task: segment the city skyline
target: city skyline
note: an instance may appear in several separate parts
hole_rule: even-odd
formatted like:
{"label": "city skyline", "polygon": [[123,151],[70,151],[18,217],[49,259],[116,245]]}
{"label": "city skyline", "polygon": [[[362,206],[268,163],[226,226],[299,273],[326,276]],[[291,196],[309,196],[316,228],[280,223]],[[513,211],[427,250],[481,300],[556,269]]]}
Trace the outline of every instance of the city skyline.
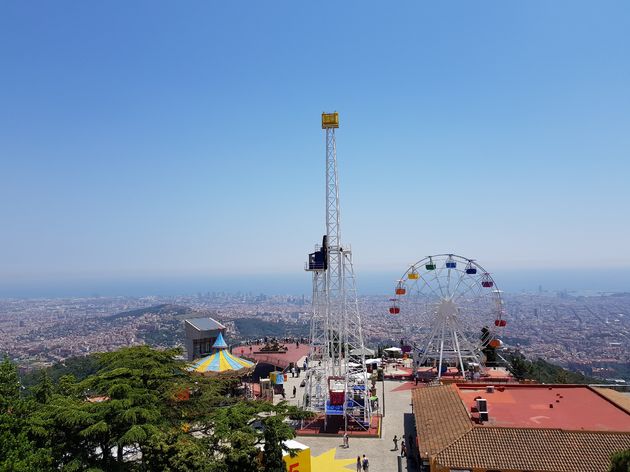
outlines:
{"label": "city skyline", "polygon": [[[6,72],[0,79],[0,152],[5,183],[1,186],[0,297],[75,283],[78,292],[126,281],[157,285],[151,280],[259,280],[296,280],[308,288],[308,277],[301,272],[307,255],[324,233],[324,138],[318,122],[321,111],[339,111],[341,126],[337,134],[344,244],[352,244],[359,286],[377,287],[426,255],[451,252],[474,258],[495,274],[500,287],[511,272],[566,274],[566,283],[545,281],[513,282],[514,287],[546,285],[554,289],[630,290],[630,253],[626,245],[630,224],[627,218],[630,126],[630,59],[626,53],[630,7],[624,2],[511,5],[495,2],[483,7],[401,4],[382,9],[376,4],[338,5],[333,16],[322,8],[292,5],[191,5],[173,10],[166,3],[83,5],[38,3],[5,5],[0,21],[0,41]],[[575,272],[592,277],[591,287],[570,277]]]}

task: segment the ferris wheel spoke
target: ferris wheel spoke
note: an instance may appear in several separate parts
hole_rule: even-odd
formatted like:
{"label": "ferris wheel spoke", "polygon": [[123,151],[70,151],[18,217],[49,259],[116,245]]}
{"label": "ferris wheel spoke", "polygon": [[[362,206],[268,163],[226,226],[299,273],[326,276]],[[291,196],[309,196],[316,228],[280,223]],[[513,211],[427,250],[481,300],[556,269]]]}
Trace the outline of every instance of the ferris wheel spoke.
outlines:
{"label": "ferris wheel spoke", "polygon": [[420,359],[420,365],[425,362],[430,349],[436,336],[439,325],[435,323],[430,335],[426,337],[421,341],[425,346]]}
{"label": "ferris wheel spoke", "polygon": [[447,297],[449,297],[450,299],[451,293],[450,289],[451,275],[451,269],[449,268],[447,268],[447,283],[446,281]]}
{"label": "ferris wheel spoke", "polygon": [[422,281],[424,282],[423,287],[424,287],[428,288],[435,297],[439,299],[441,298],[440,296],[428,282],[423,276]]}
{"label": "ferris wheel spoke", "polygon": [[461,293],[458,297],[453,299],[454,302],[459,300],[466,295],[476,288],[481,288],[481,284],[477,281],[473,281],[475,282],[471,285],[468,285],[467,289]]}
{"label": "ferris wheel spoke", "polygon": [[460,273],[454,289],[453,291],[453,295],[456,294],[462,281],[464,280],[466,274],[464,269]]}
{"label": "ferris wheel spoke", "polygon": [[464,375],[465,371],[464,365],[462,357],[462,352],[458,338],[458,333],[456,329],[453,329],[452,333],[454,346],[454,350],[456,351],[458,358],[461,371],[462,375]]}
{"label": "ferris wheel spoke", "polygon": [[436,282],[437,282],[439,289],[440,292],[442,296],[442,298],[446,298],[446,296],[443,289],[442,284],[440,280],[441,274],[441,270],[443,269],[435,269],[434,272],[434,277]]}

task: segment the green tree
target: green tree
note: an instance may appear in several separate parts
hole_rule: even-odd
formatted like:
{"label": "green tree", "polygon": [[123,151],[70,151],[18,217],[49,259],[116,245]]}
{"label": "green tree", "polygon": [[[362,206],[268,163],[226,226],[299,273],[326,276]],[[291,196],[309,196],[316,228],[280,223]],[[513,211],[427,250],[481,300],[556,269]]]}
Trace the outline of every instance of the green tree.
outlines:
{"label": "green tree", "polygon": [[40,378],[38,384],[32,388],[33,395],[37,402],[42,403],[47,403],[53,395],[54,386],[51,380],[50,376],[46,370],[43,370],[40,375]]}
{"label": "green tree", "polygon": [[16,366],[6,357],[0,364],[0,472],[23,472],[35,470],[44,471],[51,470],[52,459],[49,450],[37,447],[28,437],[30,413],[37,407],[35,403],[24,398],[21,393],[21,387]]}
{"label": "green tree", "polygon": [[0,366],[0,471],[60,470],[65,471],[137,471],[141,470],[219,472],[284,471],[282,460],[282,442],[294,435],[285,418],[299,419],[310,414],[284,403],[275,406],[265,402],[246,401],[234,394],[239,380],[202,377],[188,372],[185,363],[176,359],[178,350],[161,351],[142,346],[92,356],[98,361],[98,370],[79,381],[72,375],[64,375],[55,380],[48,371],[38,374],[38,382],[30,388],[31,396],[23,396],[15,366],[6,359]]}
{"label": "green tree", "polygon": [[283,458],[283,442],[294,437],[294,432],[283,420],[282,416],[272,416],[265,419],[263,423],[264,427],[264,453],[263,460],[264,472],[285,472],[286,468]]}
{"label": "green tree", "polygon": [[615,453],[611,456],[611,464],[609,468],[609,472],[630,472],[630,449],[626,450]]}
{"label": "green tree", "polygon": [[16,402],[20,395],[20,386],[21,386],[16,366],[10,361],[8,357],[4,357],[3,361],[0,364],[0,412],[5,412]]}
{"label": "green tree", "polygon": [[529,377],[530,369],[530,364],[523,355],[517,352],[513,354],[510,358],[510,362],[509,369],[513,376],[518,380],[523,380]]}
{"label": "green tree", "polygon": [[[169,407],[180,377],[183,382],[187,377],[180,364],[173,358],[179,351],[172,350],[160,351],[144,346],[139,346],[99,355],[101,368],[98,373],[85,379],[81,385],[87,393],[101,397],[98,401],[87,402],[84,409],[89,415],[88,425],[79,433],[95,447],[97,446],[103,451],[101,462],[113,469],[124,469],[125,449],[134,454],[141,453],[150,443],[152,438],[162,430],[175,426]],[[109,456],[114,451],[116,456]]]}

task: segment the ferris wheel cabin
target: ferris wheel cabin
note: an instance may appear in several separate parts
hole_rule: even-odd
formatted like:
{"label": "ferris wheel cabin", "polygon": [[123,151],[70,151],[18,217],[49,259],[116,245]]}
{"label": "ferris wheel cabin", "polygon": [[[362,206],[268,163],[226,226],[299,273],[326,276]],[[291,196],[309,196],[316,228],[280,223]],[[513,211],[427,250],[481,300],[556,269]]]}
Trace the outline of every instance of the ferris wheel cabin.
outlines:
{"label": "ferris wheel cabin", "polygon": [[477,273],[477,269],[472,265],[472,261],[468,261],[468,262],[465,269],[466,274],[471,275],[473,275]]}
{"label": "ferris wheel cabin", "polygon": [[485,273],[484,275],[481,283],[482,287],[486,288],[490,288],[493,287],[494,283],[492,279],[488,273]]}
{"label": "ferris wheel cabin", "polygon": [[405,295],[406,293],[406,287],[405,289],[403,282],[401,281],[403,280],[399,281],[395,289],[395,294],[398,295]]}

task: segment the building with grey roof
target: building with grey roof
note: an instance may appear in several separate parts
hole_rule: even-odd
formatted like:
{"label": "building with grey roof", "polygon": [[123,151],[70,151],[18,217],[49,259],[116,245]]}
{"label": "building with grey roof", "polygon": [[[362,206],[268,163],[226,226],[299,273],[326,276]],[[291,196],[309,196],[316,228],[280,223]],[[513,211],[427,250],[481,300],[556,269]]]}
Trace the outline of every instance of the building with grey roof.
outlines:
{"label": "building with grey roof", "polygon": [[213,318],[207,317],[201,318],[185,319],[185,330],[186,338],[185,343],[187,355],[187,359],[191,361],[209,354],[212,352],[212,347],[220,333],[225,334],[227,328]]}

